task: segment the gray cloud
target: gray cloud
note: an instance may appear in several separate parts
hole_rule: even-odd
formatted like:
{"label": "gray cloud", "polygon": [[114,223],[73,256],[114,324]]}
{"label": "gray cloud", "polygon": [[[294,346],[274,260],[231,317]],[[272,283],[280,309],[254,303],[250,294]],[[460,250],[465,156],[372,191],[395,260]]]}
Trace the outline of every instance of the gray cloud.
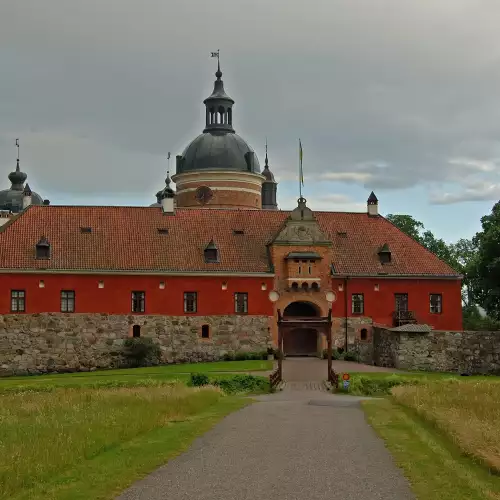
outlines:
{"label": "gray cloud", "polygon": [[[435,2],[388,0],[311,0],[306,6],[297,0],[194,1],[136,0],[21,0],[6,0],[0,7],[0,167],[5,177],[15,164],[14,138],[22,137],[22,160],[33,188],[56,201],[58,193],[100,195],[110,192],[152,197],[163,182],[167,151],[178,154],[203,127],[202,101],[211,91],[214,67],[208,52],[220,48],[226,89],[235,100],[235,128],[262,155],[265,136],[269,136],[271,164],[282,181],[296,177],[298,136],[302,138],[306,178],[363,185],[368,189],[397,189],[420,185],[428,186],[433,203],[451,203],[465,200],[457,194],[435,195],[441,184],[455,184],[457,193],[474,196],[464,182],[493,183],[500,155],[500,35],[497,25],[500,3],[496,0],[439,0]],[[495,191],[477,188],[484,198],[495,195]]]}

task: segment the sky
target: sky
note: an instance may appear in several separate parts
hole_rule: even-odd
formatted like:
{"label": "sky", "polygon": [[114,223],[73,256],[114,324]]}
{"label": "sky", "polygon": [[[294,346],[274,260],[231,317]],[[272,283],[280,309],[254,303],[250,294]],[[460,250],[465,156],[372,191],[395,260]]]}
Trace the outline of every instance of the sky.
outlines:
{"label": "sky", "polygon": [[164,185],[168,152],[172,153],[171,170],[175,170],[174,159],[204,127],[204,100],[212,91],[216,64],[210,53],[219,49],[226,92],[236,101],[233,110],[233,127],[255,150],[263,167],[267,136],[270,166],[278,182],[278,202],[281,209],[293,209],[298,195],[298,138],[303,144],[304,194],[313,210],[364,211],[370,190],[377,194],[380,212],[411,214],[437,235],[450,242],[473,235],[481,228],[480,220],[500,197],[500,1],[492,0],[257,0],[1,0],[0,9],[0,189],[9,188],[8,173],[13,170],[17,153],[14,140],[19,137],[21,165],[32,189],[55,204],[116,205],[149,205]]}

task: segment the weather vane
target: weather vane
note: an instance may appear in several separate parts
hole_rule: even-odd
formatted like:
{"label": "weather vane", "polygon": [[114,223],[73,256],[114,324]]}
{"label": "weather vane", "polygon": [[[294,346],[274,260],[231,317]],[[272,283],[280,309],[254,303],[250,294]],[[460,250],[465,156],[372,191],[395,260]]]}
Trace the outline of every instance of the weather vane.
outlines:
{"label": "weather vane", "polygon": [[167,174],[169,174],[170,168],[170,160],[171,154],[172,153],[168,152],[167,157]]}
{"label": "weather vane", "polygon": [[17,160],[19,163],[20,155],[19,147],[20,149],[19,140],[17,137],[16,142],[17,152],[18,152],[17,156]]}
{"label": "weather vane", "polygon": [[220,49],[219,49],[215,52],[211,52],[211,57],[218,57],[216,58],[220,59]]}

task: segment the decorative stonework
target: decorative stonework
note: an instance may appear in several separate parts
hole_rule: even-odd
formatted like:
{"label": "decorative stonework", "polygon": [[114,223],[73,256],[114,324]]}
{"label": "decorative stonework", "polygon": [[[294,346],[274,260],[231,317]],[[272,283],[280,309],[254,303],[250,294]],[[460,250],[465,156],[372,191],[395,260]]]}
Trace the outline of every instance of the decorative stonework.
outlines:
{"label": "decorative stonework", "polygon": [[[266,350],[270,341],[267,316],[178,316],[144,315],[138,316],[95,314],[47,314],[0,315],[0,375],[73,371],[87,371],[98,368],[110,368],[120,366],[121,362],[120,352],[124,339],[131,335],[133,325],[141,325],[141,337],[150,337],[160,345],[163,363],[209,361],[220,359],[227,352]],[[201,326],[208,323],[210,330],[210,339],[201,338]]]}

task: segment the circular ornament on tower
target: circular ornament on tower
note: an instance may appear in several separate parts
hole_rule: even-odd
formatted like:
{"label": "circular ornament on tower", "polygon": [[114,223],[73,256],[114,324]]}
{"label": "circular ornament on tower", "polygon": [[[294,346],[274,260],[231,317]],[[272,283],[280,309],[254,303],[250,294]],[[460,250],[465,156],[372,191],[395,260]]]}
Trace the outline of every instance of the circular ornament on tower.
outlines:
{"label": "circular ornament on tower", "polygon": [[198,202],[203,205],[209,202],[213,197],[213,193],[211,189],[209,187],[205,186],[201,186],[196,190],[195,195],[195,197]]}

